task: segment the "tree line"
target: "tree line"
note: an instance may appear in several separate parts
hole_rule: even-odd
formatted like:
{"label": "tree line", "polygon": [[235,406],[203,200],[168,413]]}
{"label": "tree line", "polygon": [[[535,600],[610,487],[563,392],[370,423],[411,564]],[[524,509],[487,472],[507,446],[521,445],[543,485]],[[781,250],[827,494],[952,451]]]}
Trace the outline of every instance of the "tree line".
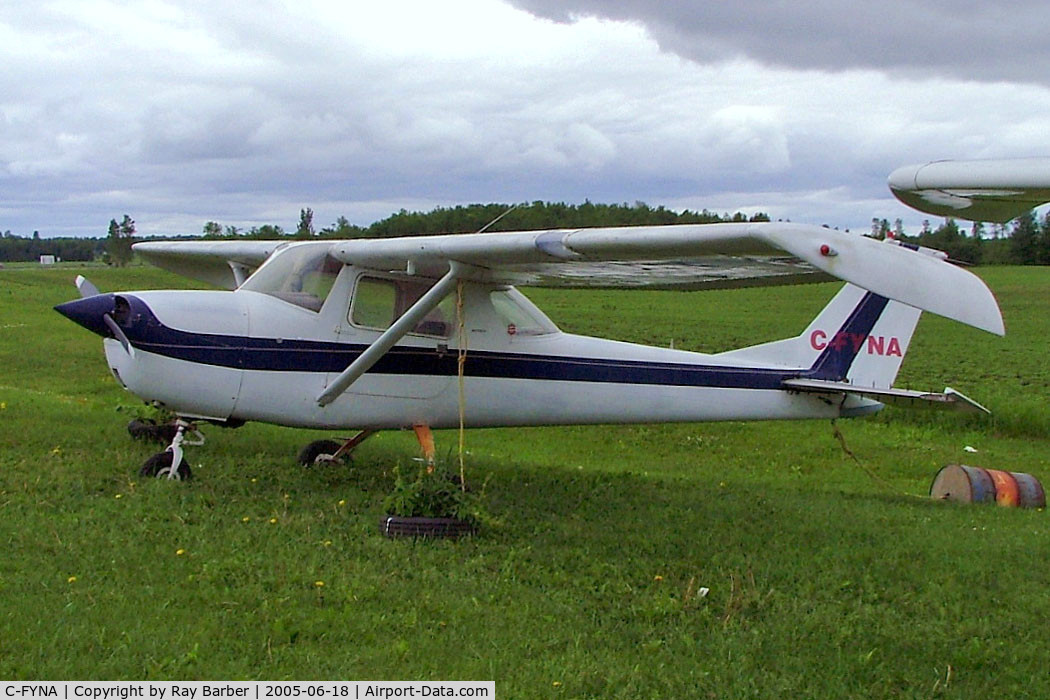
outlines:
{"label": "tree line", "polygon": [[935,229],[928,220],[923,222],[921,230],[915,235],[906,234],[899,218],[891,227],[886,219],[873,219],[870,236],[881,239],[891,236],[900,240],[943,251],[953,260],[974,265],[1050,265],[1050,211],[1037,221],[1034,211],[1029,211],[1007,224],[966,223],[965,228],[953,219],[947,219]]}
{"label": "tree line", "polygon": [[[768,214],[718,213],[707,210],[679,212],[638,202],[633,204],[555,203],[537,201],[512,206],[504,204],[478,204],[436,208],[428,212],[401,210],[366,227],[358,226],[341,217],[329,225],[316,230],[311,208],[301,209],[297,228],[293,232],[271,224],[245,229],[209,221],[201,229],[205,239],[260,239],[377,238],[398,236],[516,230],[761,221],[770,221]],[[870,235],[877,238],[893,237],[946,252],[951,259],[972,264],[1050,264],[1050,212],[1038,220],[1031,211],[1007,225],[967,224],[966,229],[950,218],[935,228],[926,220],[918,234],[907,235],[899,218],[892,225],[885,219],[873,219]],[[112,220],[105,238],[41,238],[36,231],[30,239],[5,232],[0,237],[0,261],[36,261],[40,255],[55,255],[66,261],[99,260],[119,266],[131,260],[130,246],[135,238],[135,223],[126,213],[121,221]],[[200,239],[198,235],[177,238]]]}
{"label": "tree line", "polygon": [[41,255],[53,255],[64,261],[75,261],[80,262],[96,260],[105,251],[105,239],[97,238],[41,238],[38,231],[30,237],[14,235],[8,230],[0,234],[0,262],[37,261]]}
{"label": "tree line", "polygon": [[617,226],[760,221],[768,221],[769,217],[762,212],[749,217],[743,213],[719,214],[707,210],[675,212],[662,206],[654,208],[640,201],[633,204],[596,204],[588,201],[577,205],[536,201],[517,205],[497,204],[476,204],[451,207],[438,207],[428,212],[402,210],[365,228],[352,224],[343,216],[330,225],[315,231],[312,208],[302,209],[296,231],[287,232],[279,226],[268,225],[245,230],[211,221],[205,224],[202,231],[205,238],[237,238],[270,239],[288,237],[301,239],[318,238],[370,238],[476,232],[481,230],[500,231]]}
{"label": "tree line", "polygon": [[[493,231],[613,226],[760,221],[768,221],[770,217],[761,213],[749,216],[742,213],[718,214],[707,210],[675,212],[662,206],[654,208],[640,201],[633,204],[598,204],[587,202],[577,205],[536,201],[517,205],[495,204],[439,207],[429,212],[403,210],[365,227],[352,224],[342,216],[330,225],[315,230],[312,208],[305,208],[300,211],[299,223],[294,231],[287,231],[279,225],[269,224],[246,229],[213,221],[205,223],[201,232],[204,239],[257,239],[368,238],[474,232],[482,229]],[[105,238],[40,238],[38,231],[30,240],[7,232],[0,239],[0,261],[37,261],[40,255],[51,254],[67,261],[100,261],[120,266],[130,261],[132,240],[151,240],[159,237],[136,237],[135,222],[126,213],[122,220],[112,219]],[[200,235],[162,237],[198,239]]]}

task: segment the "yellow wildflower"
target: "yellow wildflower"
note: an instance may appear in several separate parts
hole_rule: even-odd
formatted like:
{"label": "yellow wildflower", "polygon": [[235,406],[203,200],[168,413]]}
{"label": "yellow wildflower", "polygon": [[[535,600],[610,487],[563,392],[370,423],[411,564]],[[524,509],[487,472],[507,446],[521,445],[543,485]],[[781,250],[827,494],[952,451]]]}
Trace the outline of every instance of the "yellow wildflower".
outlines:
{"label": "yellow wildflower", "polygon": [[181,548],[176,551],[176,556],[181,556],[185,554],[185,550]]}
{"label": "yellow wildflower", "polygon": [[77,577],[75,576],[70,576],[67,580],[68,583],[74,583],[77,581]]}

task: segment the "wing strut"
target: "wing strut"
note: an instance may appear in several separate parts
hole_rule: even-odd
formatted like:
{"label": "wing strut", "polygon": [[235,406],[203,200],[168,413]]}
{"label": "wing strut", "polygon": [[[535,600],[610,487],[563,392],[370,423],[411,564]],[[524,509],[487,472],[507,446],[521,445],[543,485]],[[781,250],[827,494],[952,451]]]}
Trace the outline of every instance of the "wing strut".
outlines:
{"label": "wing strut", "polygon": [[247,279],[251,274],[252,268],[242,263],[227,260],[227,262],[234,276],[235,288],[239,288]]}
{"label": "wing strut", "polygon": [[459,277],[462,273],[462,266],[452,261],[449,272],[437,282],[381,335],[337,377],[332,382],[316,399],[318,404],[323,407],[333,402],[380,359],[446,297],[454,290]]}

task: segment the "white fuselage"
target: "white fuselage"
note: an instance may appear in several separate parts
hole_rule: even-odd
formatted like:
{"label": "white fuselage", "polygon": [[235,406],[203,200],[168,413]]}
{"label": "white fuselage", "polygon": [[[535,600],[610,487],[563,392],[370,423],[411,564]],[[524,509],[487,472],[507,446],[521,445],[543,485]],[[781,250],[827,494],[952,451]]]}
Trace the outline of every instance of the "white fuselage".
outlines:
{"label": "white fuselage", "polygon": [[[805,368],[767,363],[742,365],[735,357],[679,351],[562,333],[513,289],[465,283],[459,312],[452,303],[445,334],[410,334],[333,402],[323,407],[316,400],[331,381],[382,332],[356,323],[350,300],[360,274],[349,266],[339,276],[319,311],[305,308],[271,295],[245,290],[233,292],[133,292],[121,295],[133,304],[126,331],[134,352],[110,337],[104,341],[109,367],[129,391],[185,416],[223,420],[260,421],[290,426],[330,429],[391,429],[423,424],[438,428],[458,426],[461,414],[467,427],[813,418],[862,413],[880,405],[852,397],[840,403],[779,388],[784,377],[798,376]],[[493,300],[496,292],[513,297],[536,321],[534,328],[511,323]],[[460,337],[465,353],[460,379]]]}

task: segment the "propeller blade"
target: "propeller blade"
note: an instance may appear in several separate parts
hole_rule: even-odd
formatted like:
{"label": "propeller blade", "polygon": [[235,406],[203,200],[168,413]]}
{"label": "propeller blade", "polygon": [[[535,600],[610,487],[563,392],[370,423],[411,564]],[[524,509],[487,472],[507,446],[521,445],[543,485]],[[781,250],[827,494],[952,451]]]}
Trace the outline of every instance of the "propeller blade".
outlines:
{"label": "propeller blade", "polygon": [[134,353],[133,349],[126,335],[108,312],[102,316],[104,322],[114,335],[128,354],[133,357]]}
{"label": "propeller blade", "polygon": [[101,293],[95,285],[82,275],[78,275],[75,280],[75,285],[83,298],[95,296]]}

